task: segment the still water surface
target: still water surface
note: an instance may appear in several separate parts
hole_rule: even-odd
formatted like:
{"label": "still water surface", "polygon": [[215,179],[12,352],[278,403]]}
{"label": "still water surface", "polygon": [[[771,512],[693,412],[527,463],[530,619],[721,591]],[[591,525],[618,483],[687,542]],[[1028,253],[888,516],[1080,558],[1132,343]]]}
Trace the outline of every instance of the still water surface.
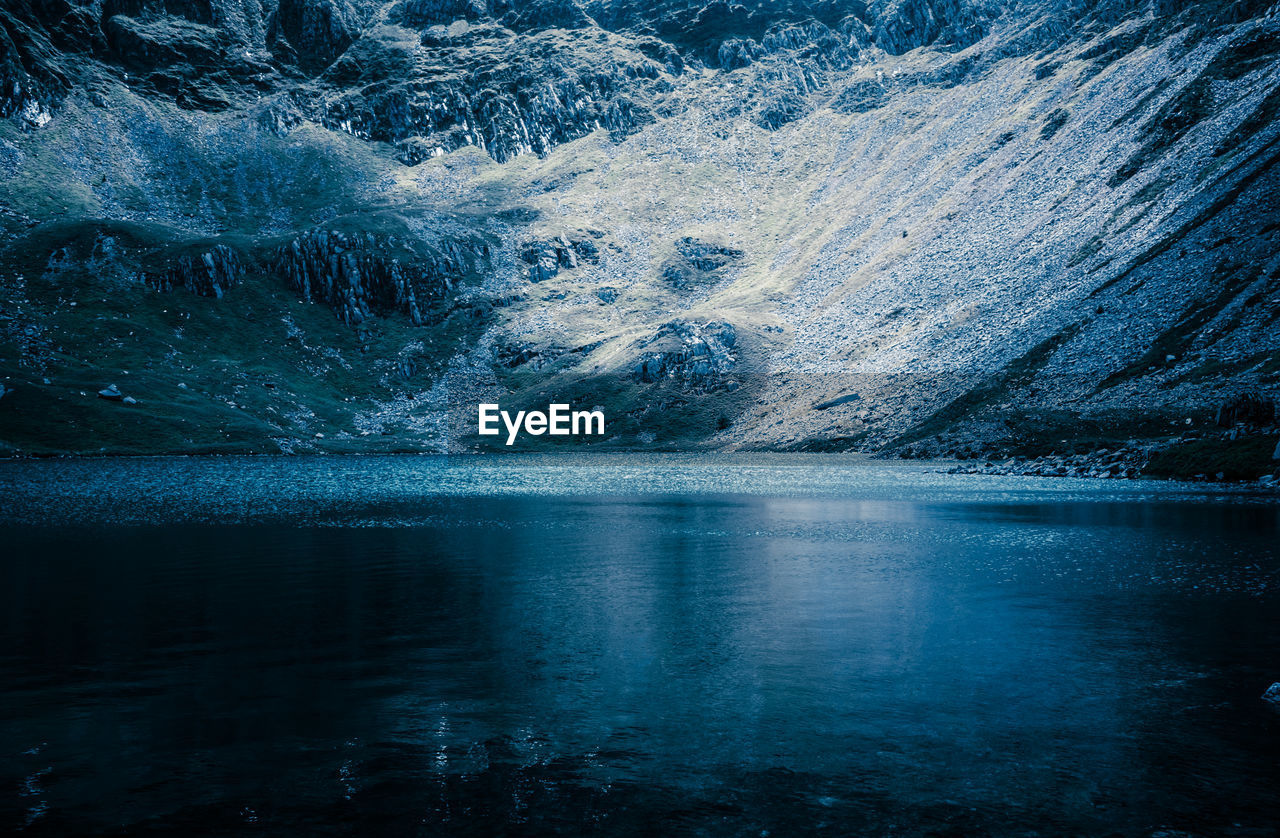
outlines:
{"label": "still water surface", "polygon": [[30,834],[412,835],[570,832],[738,834],[1273,835],[1280,821],[1280,714],[1259,697],[1280,675],[1280,505],[1264,497],[1173,484],[944,475],[928,464],[879,463],[843,456],[246,458],[0,463],[0,832]]}

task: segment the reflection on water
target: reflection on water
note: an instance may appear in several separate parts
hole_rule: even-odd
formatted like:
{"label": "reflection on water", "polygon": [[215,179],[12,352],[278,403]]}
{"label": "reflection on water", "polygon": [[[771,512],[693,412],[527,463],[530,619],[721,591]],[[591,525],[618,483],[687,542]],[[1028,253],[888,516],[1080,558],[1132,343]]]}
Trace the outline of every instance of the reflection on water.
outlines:
{"label": "reflection on water", "polygon": [[1258,698],[1280,674],[1280,518],[1275,505],[1244,497],[1206,497],[1187,487],[939,476],[921,469],[838,458],[475,461],[375,458],[335,461],[146,461],[4,465],[5,557],[0,565],[0,827],[32,834],[330,832],[356,834],[693,831],[710,833],[999,834],[1270,834],[1280,807],[1280,716]]}

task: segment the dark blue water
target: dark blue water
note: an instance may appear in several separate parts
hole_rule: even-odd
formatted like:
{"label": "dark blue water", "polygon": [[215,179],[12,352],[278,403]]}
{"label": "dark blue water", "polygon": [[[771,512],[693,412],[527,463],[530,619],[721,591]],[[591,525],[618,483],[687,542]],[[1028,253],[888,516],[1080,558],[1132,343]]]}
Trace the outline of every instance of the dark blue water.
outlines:
{"label": "dark blue water", "polygon": [[0,831],[27,834],[401,835],[583,833],[947,835],[1272,835],[1280,822],[1280,715],[1259,697],[1280,675],[1280,506],[1264,497],[1170,484],[938,475],[925,466],[818,457],[418,458],[147,460],[0,464]]}

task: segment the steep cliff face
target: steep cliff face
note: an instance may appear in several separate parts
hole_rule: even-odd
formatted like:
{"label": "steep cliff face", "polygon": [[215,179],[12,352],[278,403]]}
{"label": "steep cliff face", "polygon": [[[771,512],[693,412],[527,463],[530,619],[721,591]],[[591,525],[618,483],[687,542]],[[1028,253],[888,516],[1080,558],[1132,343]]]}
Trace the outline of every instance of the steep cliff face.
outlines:
{"label": "steep cliff face", "polygon": [[424,252],[407,247],[403,241],[384,239],[370,233],[349,235],[339,231],[318,230],[305,233],[276,250],[271,266],[304,300],[325,302],[347,325],[359,325],[375,315],[404,314],[415,326],[428,323],[429,305],[445,299],[489,257],[489,246],[483,242],[444,240]]}
{"label": "steep cliff face", "polygon": [[656,41],[615,36],[595,30],[589,39],[559,30],[518,35],[495,25],[470,25],[461,20],[458,25],[428,27],[415,42],[402,27],[380,27],[347,52],[322,78],[323,100],[314,116],[326,126],[396,145],[401,159],[410,165],[467,145],[476,145],[501,162],[521,154],[544,155],[554,147],[600,129],[620,137],[653,120],[675,64],[655,62],[644,50],[663,57]]}
{"label": "steep cliff face", "polygon": [[[1267,2],[909,0],[742,2],[582,0],[89,0],[61,5],[20,1],[0,9],[0,278],[4,291],[0,441],[19,451],[471,449],[474,403],[568,399],[616,417],[605,445],[882,451],[913,456],[1038,455],[1125,442],[1132,451],[1262,449],[1275,431],[1275,412],[1222,410],[1247,398],[1271,405],[1280,391],[1280,206],[1280,14]],[[131,380],[139,396],[129,410],[76,395]],[[41,414],[62,416],[65,433],[34,429]],[[1141,470],[1135,453],[1120,474]]]}

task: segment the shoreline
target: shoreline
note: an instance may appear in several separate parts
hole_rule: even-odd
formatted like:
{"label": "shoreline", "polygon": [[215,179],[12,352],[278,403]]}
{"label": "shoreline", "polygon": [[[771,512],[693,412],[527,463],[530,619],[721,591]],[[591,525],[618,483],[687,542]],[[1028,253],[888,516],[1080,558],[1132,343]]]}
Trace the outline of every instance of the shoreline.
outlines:
{"label": "shoreline", "polygon": [[761,455],[812,460],[831,458],[936,466],[928,471],[942,475],[1115,480],[1160,484],[1177,483],[1208,487],[1260,490],[1280,495],[1280,461],[1276,461],[1275,470],[1253,479],[1227,479],[1219,474],[1201,472],[1191,475],[1145,473],[1146,463],[1133,466],[1132,451],[1122,446],[1083,454],[1050,454],[1033,457],[1016,456],[997,458],[994,454],[969,458],[913,458],[881,452],[836,451],[802,451],[779,449],[702,450],[665,448],[595,450],[567,449],[559,445],[542,448],[515,450],[497,448],[490,450],[428,451],[197,452],[36,454],[0,457],[0,465],[36,462],[69,462],[155,460],[208,460],[230,458],[297,460],[414,457],[466,460],[470,459],[571,458],[587,456],[622,458],[668,455],[695,457],[753,457]]}

